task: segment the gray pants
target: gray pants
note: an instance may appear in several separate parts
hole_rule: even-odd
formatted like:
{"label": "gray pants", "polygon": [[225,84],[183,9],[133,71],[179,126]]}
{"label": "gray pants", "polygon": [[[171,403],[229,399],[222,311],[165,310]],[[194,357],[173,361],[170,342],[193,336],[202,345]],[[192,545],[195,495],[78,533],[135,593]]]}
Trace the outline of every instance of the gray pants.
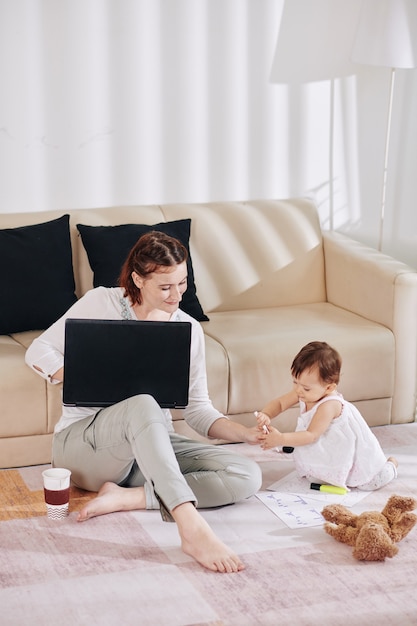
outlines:
{"label": "gray pants", "polygon": [[145,486],[147,509],[158,509],[159,504],[155,496],[155,491],[169,510],[185,502],[193,502],[201,508],[215,507],[230,504],[253,495],[261,487],[261,472],[259,466],[249,458],[235,454],[219,445],[210,445],[168,432],[164,416],[159,406],[151,396],[139,395],[102,410],[95,415],[80,420],[53,436],[53,465],[71,469],[73,484],[90,491],[98,491],[107,480],[125,487]]}

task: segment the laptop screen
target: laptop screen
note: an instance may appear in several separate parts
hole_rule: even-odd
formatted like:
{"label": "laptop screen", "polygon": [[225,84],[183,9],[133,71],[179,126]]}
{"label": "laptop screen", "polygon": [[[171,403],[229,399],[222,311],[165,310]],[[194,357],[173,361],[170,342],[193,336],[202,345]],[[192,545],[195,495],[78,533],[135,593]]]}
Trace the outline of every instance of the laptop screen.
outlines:
{"label": "laptop screen", "polygon": [[188,403],[191,333],[191,322],[164,322],[123,320],[67,319],[65,327],[63,402],[66,406],[106,407],[137,394],[151,394],[162,408],[184,408]]}

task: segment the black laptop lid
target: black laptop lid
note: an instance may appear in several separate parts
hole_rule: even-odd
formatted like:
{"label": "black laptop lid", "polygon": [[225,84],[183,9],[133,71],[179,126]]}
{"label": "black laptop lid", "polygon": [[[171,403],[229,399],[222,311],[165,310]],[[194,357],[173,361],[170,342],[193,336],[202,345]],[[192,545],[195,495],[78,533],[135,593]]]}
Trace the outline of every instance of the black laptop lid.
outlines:
{"label": "black laptop lid", "polygon": [[104,407],[109,406],[134,395],[144,393],[152,395],[162,408],[184,408],[188,403],[191,332],[191,322],[163,322],[124,320],[67,319],[65,329],[63,403],[68,406]]}

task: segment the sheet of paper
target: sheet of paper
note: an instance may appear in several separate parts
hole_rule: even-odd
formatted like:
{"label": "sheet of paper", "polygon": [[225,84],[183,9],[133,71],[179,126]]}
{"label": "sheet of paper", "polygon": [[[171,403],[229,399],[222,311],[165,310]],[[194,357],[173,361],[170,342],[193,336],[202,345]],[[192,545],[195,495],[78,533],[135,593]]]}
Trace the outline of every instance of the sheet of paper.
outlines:
{"label": "sheet of paper", "polygon": [[307,499],[295,494],[278,492],[257,492],[256,497],[262,502],[290,528],[297,528],[321,525],[325,522],[321,514],[322,505],[316,501]]}
{"label": "sheet of paper", "polygon": [[353,489],[344,495],[324,493],[310,489],[310,483],[307,479],[298,477],[295,471],[268,487],[268,491],[260,492],[255,496],[262,502],[290,528],[298,528],[322,525],[325,521],[321,514],[321,510],[326,504],[339,503],[345,506],[350,507],[366,497],[369,493]]}

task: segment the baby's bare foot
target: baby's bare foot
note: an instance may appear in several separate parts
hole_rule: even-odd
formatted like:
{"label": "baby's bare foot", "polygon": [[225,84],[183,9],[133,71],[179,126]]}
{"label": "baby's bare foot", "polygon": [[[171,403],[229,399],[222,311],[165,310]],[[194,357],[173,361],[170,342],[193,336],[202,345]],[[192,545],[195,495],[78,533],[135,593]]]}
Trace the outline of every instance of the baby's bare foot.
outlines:
{"label": "baby's bare foot", "polygon": [[144,487],[139,487],[129,488],[121,487],[114,483],[106,481],[99,491],[97,497],[87,503],[80,511],[76,521],[85,521],[93,517],[118,511],[136,510],[146,508],[146,501]]}
{"label": "baby's bare foot", "polygon": [[186,503],[175,508],[172,514],[177,523],[179,532],[181,537],[181,543],[183,551],[209,570],[224,573],[232,573],[240,571],[244,569],[244,565],[237,555],[232,552],[223,542],[218,539],[210,527],[191,503]]}

